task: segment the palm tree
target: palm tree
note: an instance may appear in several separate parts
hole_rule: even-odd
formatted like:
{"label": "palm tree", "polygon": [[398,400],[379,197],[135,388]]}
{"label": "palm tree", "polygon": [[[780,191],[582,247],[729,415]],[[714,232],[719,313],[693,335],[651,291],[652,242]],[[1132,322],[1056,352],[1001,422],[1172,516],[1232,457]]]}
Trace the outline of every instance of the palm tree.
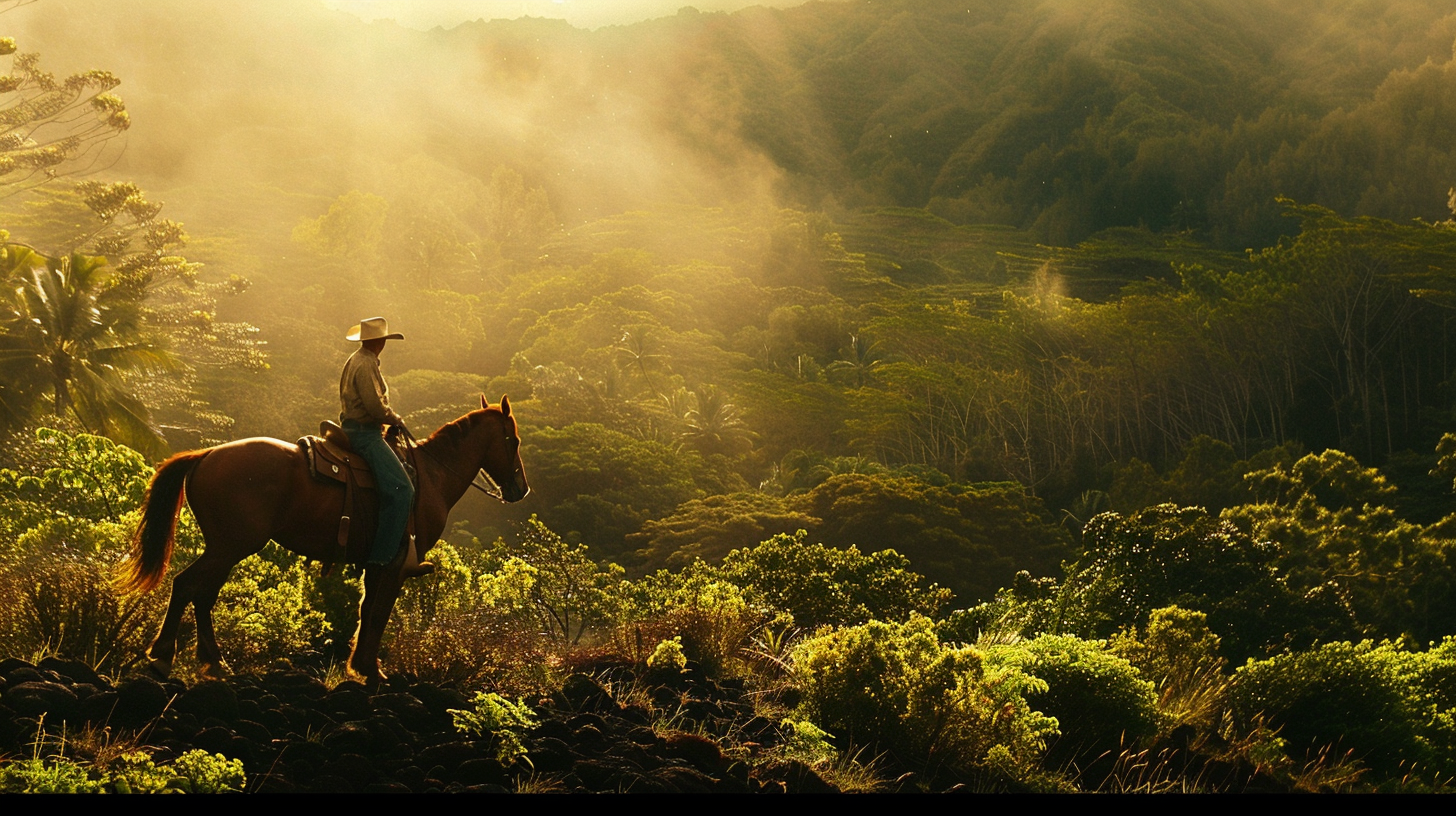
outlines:
{"label": "palm tree", "polygon": [[636,329],[627,329],[613,349],[618,359],[629,368],[637,370],[643,381],[653,391],[657,390],[649,372],[649,367],[655,368],[664,355],[657,352],[647,327],[636,327]]}
{"label": "palm tree", "polygon": [[687,442],[705,454],[719,453],[731,455],[745,451],[752,447],[754,434],[741,419],[738,407],[728,401],[715,386],[707,385],[692,393],[694,406],[686,412],[684,419],[687,428],[683,436]]}
{"label": "palm tree", "polygon": [[893,360],[884,354],[880,342],[869,342],[863,335],[851,334],[849,345],[844,349],[842,358],[832,363],[826,368],[826,372],[832,377],[849,380],[856,388],[874,383],[876,370]]}
{"label": "palm tree", "polygon": [[147,337],[138,300],[126,287],[113,287],[114,271],[104,258],[77,254],[59,258],[46,257],[28,247],[12,244],[0,249],[0,273],[6,282],[0,309],[0,368],[6,386],[0,392],[0,405],[11,418],[29,417],[40,411],[48,391],[50,414],[76,419],[83,427],[156,457],[167,449],[144,404],[126,388],[125,376],[174,369],[174,358]]}

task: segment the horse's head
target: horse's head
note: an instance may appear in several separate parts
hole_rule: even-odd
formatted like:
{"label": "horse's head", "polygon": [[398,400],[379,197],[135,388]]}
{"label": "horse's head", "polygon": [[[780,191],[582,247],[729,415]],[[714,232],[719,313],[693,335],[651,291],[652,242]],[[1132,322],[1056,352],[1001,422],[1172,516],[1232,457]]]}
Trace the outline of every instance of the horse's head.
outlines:
{"label": "horse's head", "polygon": [[[493,409],[482,394],[481,403],[488,421],[483,425],[484,443],[484,453],[479,467],[499,489],[501,501],[514,502],[523,499],[530,492],[519,453],[520,443],[517,424],[511,413],[508,397],[503,396],[498,409]],[[498,423],[490,420],[498,418]]]}

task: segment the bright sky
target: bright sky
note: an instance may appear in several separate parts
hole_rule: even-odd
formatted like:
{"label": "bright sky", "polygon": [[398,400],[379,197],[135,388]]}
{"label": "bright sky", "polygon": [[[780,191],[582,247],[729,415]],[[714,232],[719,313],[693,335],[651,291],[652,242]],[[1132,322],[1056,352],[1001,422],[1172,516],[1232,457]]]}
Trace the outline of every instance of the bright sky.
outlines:
{"label": "bright sky", "polygon": [[425,30],[438,26],[449,28],[468,20],[514,18],[526,16],[564,19],[576,27],[590,29],[609,25],[624,24],[676,14],[680,7],[692,6],[702,11],[730,11],[754,5],[784,7],[802,4],[806,0],[322,0],[329,8],[346,11],[369,21],[377,19],[392,19],[407,27]]}

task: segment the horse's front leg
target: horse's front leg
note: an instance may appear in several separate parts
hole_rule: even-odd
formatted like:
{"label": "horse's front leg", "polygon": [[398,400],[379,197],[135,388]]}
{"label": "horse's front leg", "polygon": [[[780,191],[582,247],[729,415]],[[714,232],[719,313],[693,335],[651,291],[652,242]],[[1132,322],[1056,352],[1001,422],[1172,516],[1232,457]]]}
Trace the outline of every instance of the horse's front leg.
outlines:
{"label": "horse's front leg", "polygon": [[402,587],[403,577],[399,563],[387,565],[367,565],[364,574],[364,590],[360,605],[360,615],[349,664],[352,670],[365,678],[372,685],[384,679],[378,660],[381,641],[391,613]]}

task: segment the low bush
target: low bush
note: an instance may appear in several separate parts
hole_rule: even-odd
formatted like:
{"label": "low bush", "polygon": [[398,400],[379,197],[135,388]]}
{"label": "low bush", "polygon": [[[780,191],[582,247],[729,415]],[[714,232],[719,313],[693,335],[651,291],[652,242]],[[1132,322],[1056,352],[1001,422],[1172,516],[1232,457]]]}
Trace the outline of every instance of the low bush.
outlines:
{"label": "low bush", "polygon": [[1038,678],[1044,684],[1027,692],[1026,701],[1031,707],[1057,720],[1060,736],[1051,742],[1046,759],[1049,768],[1074,768],[1084,773],[1101,758],[1117,759],[1123,748],[1157,732],[1154,685],[1140,677],[1136,669],[1126,660],[1110,651],[1104,641],[1086,640],[1070,636],[1045,635],[1019,644],[996,646],[987,650],[987,662]]}
{"label": "low bush", "polygon": [[1295,761],[1333,751],[1337,755],[1348,753],[1380,774],[1394,774],[1413,761],[1426,766],[1433,758],[1429,743],[1422,735],[1433,713],[1419,704],[1411,688],[1414,677],[1412,656],[1389,644],[1337,642],[1244,665],[1236,672],[1231,704],[1236,717],[1245,728],[1251,728],[1260,717],[1279,733]]}
{"label": "low bush", "polygon": [[905,766],[966,770],[988,767],[1014,776],[1032,771],[1048,737],[1056,733],[1057,721],[1033,710],[1026,697],[1046,690],[1046,684],[1008,662],[990,663],[975,647],[943,645],[935,636],[931,620],[917,616],[902,624],[876,621],[816,636],[799,644],[792,652],[792,663],[803,695],[799,714],[848,743],[886,751]]}

